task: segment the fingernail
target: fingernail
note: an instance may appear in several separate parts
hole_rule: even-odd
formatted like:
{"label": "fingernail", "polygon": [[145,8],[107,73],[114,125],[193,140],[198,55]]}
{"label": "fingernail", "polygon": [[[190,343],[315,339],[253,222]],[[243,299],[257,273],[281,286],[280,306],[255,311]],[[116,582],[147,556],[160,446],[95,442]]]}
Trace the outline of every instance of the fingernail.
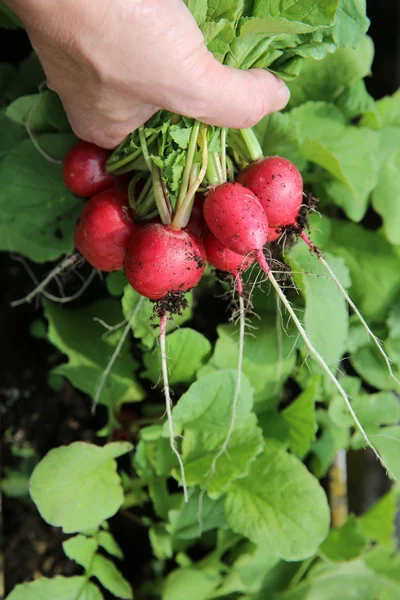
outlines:
{"label": "fingernail", "polygon": [[283,85],[282,85],[278,91],[277,96],[277,110],[283,109],[287,104],[290,98],[290,91],[288,87],[282,82]]}

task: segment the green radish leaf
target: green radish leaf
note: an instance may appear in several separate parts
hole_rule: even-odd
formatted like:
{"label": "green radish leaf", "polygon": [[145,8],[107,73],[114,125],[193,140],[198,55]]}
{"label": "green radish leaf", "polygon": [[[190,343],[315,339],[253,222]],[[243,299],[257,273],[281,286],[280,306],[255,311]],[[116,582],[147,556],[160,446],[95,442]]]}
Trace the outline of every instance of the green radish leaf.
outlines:
{"label": "green radish leaf", "polygon": [[95,538],[91,537],[89,538],[83,535],[77,535],[63,542],[63,549],[67,557],[71,560],[73,560],[83,567],[87,571],[89,570],[95,555],[98,549],[98,544]]}
{"label": "green radish leaf", "polygon": [[177,460],[170,447],[169,439],[162,437],[163,429],[163,425],[154,425],[141,429],[141,439],[136,448],[134,459],[134,465],[136,470],[143,481],[150,482],[153,480],[155,475],[159,477],[168,477],[171,473],[172,469],[177,466]]}
{"label": "green radish leaf", "polygon": [[301,143],[298,124],[291,119],[289,114],[285,113],[274,113],[265,117],[256,125],[254,129],[260,142],[264,156],[272,156],[276,155],[283,156],[295,163],[299,169],[304,169],[306,162],[305,158],[301,156],[300,151]]}
{"label": "green radish leaf", "polygon": [[383,98],[376,102],[376,109],[379,116],[379,121],[381,126],[388,127],[400,127],[400,90],[397,90],[392,96],[388,96]]}
{"label": "green radish leaf", "polygon": [[231,569],[225,578],[223,583],[218,589],[218,593],[223,597],[239,592],[248,594],[252,594],[251,598],[265,598],[269,596],[252,596],[261,590],[262,586],[268,575],[280,562],[278,557],[274,555],[272,550],[267,544],[255,545],[251,543],[241,544],[241,552],[233,564]]}
{"label": "green radish leaf", "polygon": [[222,530],[228,527],[225,520],[224,513],[224,499],[212,500],[206,495],[202,498],[201,505],[199,500],[200,492],[195,489],[190,495],[188,502],[182,504],[180,510],[170,510],[168,515],[169,521],[167,528],[170,534],[175,538],[186,540],[195,539],[199,537],[199,510],[201,506],[201,526],[202,533],[214,529]]}
{"label": "green radish leaf", "polygon": [[208,49],[214,56],[217,60],[223,63],[226,55],[229,50],[231,42],[233,41],[235,34],[234,26],[226,19],[222,19],[217,22],[211,22],[207,21],[201,28],[205,41],[205,43]]}
{"label": "green radish leaf", "polygon": [[378,179],[378,183],[372,194],[372,203],[375,210],[383,218],[383,229],[388,240],[394,245],[400,245],[400,218],[398,202],[400,194],[400,149],[389,155],[379,173]]}
{"label": "green radish leaf", "polygon": [[200,27],[206,19],[207,15],[208,4],[208,0],[184,0],[186,4],[196,20],[197,23]]}
{"label": "green radish leaf", "polygon": [[321,432],[316,442],[312,443],[311,450],[314,455],[312,459],[312,472],[319,478],[324,477],[328,471],[338,451],[342,449],[347,449],[350,444],[350,432],[348,428],[339,428],[326,411],[322,410],[317,410],[316,415],[318,427]]}
{"label": "green radish leaf", "polygon": [[[58,259],[61,255],[71,252],[73,248],[73,233],[77,219],[83,208],[83,202],[67,190],[62,180],[62,165],[50,163],[40,154],[30,140],[25,140],[12,148],[0,162],[0,249],[20,253],[37,262]],[[52,157],[61,160],[76,138],[69,135],[46,134],[37,137],[37,142]]]}
{"label": "green radish leaf", "polygon": [[[207,338],[198,332],[189,328],[183,328],[170,333],[166,338],[166,350],[168,358],[169,381],[171,385],[193,381],[197,372],[203,365],[207,358],[211,353],[211,345]],[[141,374],[155,383],[159,383],[161,376],[161,356],[158,348],[154,351],[145,353],[143,357],[146,370]]]}
{"label": "green radish leaf", "polygon": [[132,447],[128,442],[114,442],[101,447],[82,442],[75,442],[68,446],[64,446],[51,450],[36,467],[30,479],[30,494],[44,520],[53,526],[60,527],[67,534],[86,530],[99,525],[117,512],[123,501],[123,494],[119,476],[116,471],[117,466],[114,459],[130,451]]}
{"label": "green radish leaf", "polygon": [[327,53],[332,53],[338,48],[357,45],[362,39],[368,29],[369,21],[365,15],[365,0],[329,0],[329,2],[317,3],[303,0],[287,3],[266,2],[262,0],[255,0],[253,7],[245,9],[246,17],[250,12],[254,17],[241,20],[239,33],[232,45],[226,60],[227,64],[247,69],[255,66],[269,68],[288,81],[298,76],[306,58],[323,59]]}
{"label": "green radish leaf", "polygon": [[360,80],[345,90],[336,98],[336,104],[338,107],[344,114],[348,120],[356,119],[367,114],[371,115],[376,115],[376,104],[372,96],[368,92],[364,80]]}
{"label": "green radish leaf", "polygon": [[232,483],[226,497],[225,510],[228,523],[233,530],[247,537],[255,544],[269,544],[280,557],[289,561],[303,560],[313,555],[321,542],[325,539],[329,528],[329,509],[325,494],[317,481],[299,460],[285,452],[276,442],[267,439],[264,451],[250,466],[248,475]]}
{"label": "green radish leaf", "polygon": [[339,183],[335,181],[329,183],[328,192],[337,204],[342,207],[350,219],[357,221],[362,219],[367,209],[369,196],[377,181],[377,165],[371,150],[366,143],[361,133],[354,127],[346,125],[344,114],[336,106],[320,102],[309,102],[292,110],[290,114],[292,119],[298,124],[302,141],[301,152],[306,159],[322,167],[332,175]]}
{"label": "green radish leaf", "polygon": [[390,471],[387,475],[391,478],[397,480],[400,478],[400,457],[399,453],[400,437],[400,426],[389,426],[380,428],[379,433],[371,438],[375,447]]}
{"label": "green radish leaf", "polygon": [[153,478],[149,483],[149,495],[151,499],[155,513],[163,519],[167,519],[169,511],[173,505],[173,501],[168,493],[167,483],[166,479],[162,478]]}
{"label": "green radish leaf", "polygon": [[[139,338],[147,349],[152,349],[159,334],[158,325],[159,327],[159,317],[154,314],[154,303],[138,294],[130,285],[126,285],[122,301],[122,307],[125,318],[130,320],[135,310],[137,311],[131,324],[134,337]],[[184,309],[180,315],[173,315],[168,322],[167,327],[167,333],[168,333],[179,327],[191,318],[193,299],[191,292],[184,295],[188,303],[188,307]]]}
{"label": "green radish leaf", "polygon": [[2,133],[0,140],[0,159],[4,156],[27,137],[27,134],[24,128],[17,124],[7,117],[4,114],[0,113],[0,129]]}
{"label": "green radish leaf", "polygon": [[120,270],[107,274],[106,281],[107,291],[111,296],[118,297],[122,296],[124,292],[127,285],[127,282],[125,274],[123,270]]}
{"label": "green radish leaf", "polygon": [[311,60],[305,61],[299,77],[289,84],[291,94],[289,106],[291,108],[309,101],[320,101],[333,102],[347,88],[370,74],[374,52],[373,43],[369,37],[365,37],[356,48],[345,48],[337,50],[334,54],[328,55],[321,61]]}
{"label": "green radish leaf", "polygon": [[29,125],[30,129],[37,133],[50,133],[54,131],[65,132],[72,132],[60,99],[56,93],[51,91],[44,91],[42,93],[20,97],[12,102],[5,111],[5,115],[12,120],[22,125]]}
{"label": "green radish leaf", "polygon": [[[382,356],[376,348],[370,344],[362,347],[355,352],[351,354],[350,359],[352,366],[361,377],[370,385],[378,389],[390,391],[394,389],[400,393],[400,387],[390,376],[386,365],[383,360]],[[399,379],[400,371],[400,362],[395,360],[393,366],[394,375]],[[383,347],[388,354],[389,358],[392,359],[390,346],[384,342]]]}
{"label": "green radish leaf", "polygon": [[183,128],[177,125],[171,125],[168,130],[169,135],[178,146],[182,149],[187,149],[192,131],[192,127]]}
{"label": "green radish leaf", "polygon": [[331,530],[327,538],[320,546],[319,553],[327,560],[333,562],[345,562],[359,557],[366,549],[368,545],[368,541],[363,532],[363,528],[360,521],[354,515],[350,515],[345,523],[339,528]]}
{"label": "green radish leaf", "polygon": [[[283,21],[287,21],[287,30],[283,33],[302,33],[322,27],[327,27],[334,24],[337,10],[338,0],[327,0],[322,3],[316,3],[311,0],[297,0],[289,2],[280,2],[278,3],[273,0],[254,0],[253,16],[265,19],[269,18],[272,23],[276,20],[277,26]],[[293,29],[288,29],[291,27],[291,23]]]}
{"label": "green radish leaf", "polygon": [[398,574],[400,566],[400,559],[399,554],[395,552],[395,545],[393,543],[384,546],[382,545],[375,546],[365,557],[364,561],[380,580],[383,590],[380,597],[384,600],[396,600],[400,592],[400,587]]}
{"label": "green radish leaf", "polygon": [[115,540],[111,533],[107,531],[100,531],[96,536],[99,546],[103,548],[107,553],[119,559],[123,560],[124,556],[122,551],[120,547]]}
{"label": "green radish leaf", "polygon": [[365,513],[359,518],[362,525],[363,532],[372,540],[383,544],[389,544],[394,538],[396,534],[396,528],[397,500],[395,491],[393,488],[382,497]]}
{"label": "green radish leaf", "polygon": [[311,444],[316,438],[317,424],[315,416],[315,404],[317,397],[317,393],[318,379],[314,377],[306,389],[287,407],[282,412],[282,417],[288,428],[290,450],[299,458],[301,459],[306,455],[310,448]]}
{"label": "green radish leaf", "polygon": [[[112,326],[121,322],[121,312],[118,300],[107,299],[89,305],[87,308],[67,310],[44,300],[45,314],[49,322],[48,340],[68,357],[68,362],[60,365],[53,370],[54,373],[64,376],[76,387],[87,393],[93,400],[100,380],[119,341],[123,332],[123,326],[106,336],[107,332],[98,320],[103,321]],[[115,408],[125,402],[136,402],[142,400],[144,396],[144,392],[141,386],[133,377],[133,372],[138,366],[131,354],[126,341],[120,351],[108,376],[99,398],[99,402],[111,408]]]}
{"label": "green radish leaf", "polygon": [[[292,329],[288,335],[283,331],[277,331],[276,326],[277,322],[274,315],[266,314],[259,319],[254,318],[249,321],[249,325],[255,328],[256,335],[246,337],[244,348],[243,372],[249,380],[254,391],[254,398],[256,405],[261,404],[265,407],[267,403],[275,404],[282,389],[284,383],[294,366],[296,358],[293,349],[296,338],[291,337]],[[221,369],[233,369],[237,366],[238,354],[238,330],[234,324],[218,326],[218,339],[213,355],[207,364],[199,373],[200,377]],[[282,345],[280,346],[280,334]]]}
{"label": "green radish leaf", "polygon": [[[371,436],[378,435],[382,425],[394,425],[398,423],[400,419],[400,408],[397,398],[393,392],[388,391],[369,395],[361,394],[355,397],[350,394],[352,398],[352,405],[361,423],[367,434]],[[353,421],[346,408],[341,398],[337,397],[330,404],[329,409],[329,413],[332,419],[341,427],[352,427]],[[360,432],[356,432],[353,437],[352,446],[355,449],[359,449],[365,446]]]}
{"label": "green radish leaf", "polygon": [[[295,280],[305,298],[304,326],[311,342],[334,371],[345,350],[345,345],[348,333],[348,311],[346,303],[335,283],[331,281],[326,270],[315,255],[311,254],[306,244],[299,243],[290,251],[290,259],[296,272],[302,272],[301,276],[295,274]],[[346,289],[350,283],[348,270],[343,260],[332,255],[326,254],[325,258],[339,280]]]}
{"label": "green radish leaf", "polygon": [[31,582],[17,585],[11,593],[7,596],[6,600],[43,600],[53,598],[59,600],[103,600],[103,596],[98,587],[83,576],[64,577],[58,576],[52,579],[41,578]]}
{"label": "green radish leaf", "polygon": [[21,499],[29,497],[29,475],[16,470],[5,467],[3,474],[2,479],[0,479],[0,491],[4,493],[7,497],[12,498],[17,498]]}
{"label": "green radish leaf", "polygon": [[360,41],[368,30],[370,22],[366,15],[366,0],[339,0],[335,23],[328,31],[338,48],[347,47],[355,47]]}
{"label": "green radish leaf", "polygon": [[153,553],[158,560],[162,561],[167,560],[172,558],[173,554],[172,539],[168,532],[167,532],[164,524],[158,523],[149,528],[149,538],[151,545]]}
{"label": "green radish leaf", "polygon": [[220,577],[213,573],[209,573],[192,568],[182,568],[171,572],[166,578],[162,595],[162,600],[187,600],[188,596],[188,590],[190,590],[190,600],[207,600],[210,598],[220,582]]}
{"label": "green radish leaf", "polygon": [[357,597],[363,600],[375,600],[379,597],[379,593],[382,588],[382,584],[376,574],[370,569],[365,564],[362,560],[354,560],[344,564],[319,563],[312,569],[305,580],[293,588],[281,594],[282,600],[309,600],[322,598],[325,600],[335,600],[339,597],[343,600],[351,600],[354,595],[354,590],[357,590]]}
{"label": "green radish leaf", "polygon": [[233,3],[232,0],[208,0],[207,19],[211,21],[218,21],[221,19],[225,19],[229,21],[235,25],[242,14],[244,6],[244,0],[236,0]]}
{"label": "green radish leaf", "polygon": [[95,555],[92,563],[90,572],[91,576],[96,577],[105,589],[106,588],[113,596],[123,599],[129,600],[133,599],[133,593],[129,583],[113,563],[101,555]]}
{"label": "green radish leaf", "polygon": [[[183,434],[182,453],[185,469],[187,485],[198,485],[209,492],[210,496],[216,498],[236,479],[246,474],[250,464],[261,450],[263,445],[261,431],[258,427],[255,415],[251,412],[253,404],[253,396],[250,384],[245,375],[243,375],[237,405],[235,425],[226,451],[219,458],[214,469],[214,473],[210,472],[214,457],[220,449],[227,435],[230,426],[233,400],[236,386],[237,372],[233,370],[220,370],[202,378],[190,387],[173,409],[173,419],[175,435]],[[168,431],[166,423],[164,429],[166,436]]]}

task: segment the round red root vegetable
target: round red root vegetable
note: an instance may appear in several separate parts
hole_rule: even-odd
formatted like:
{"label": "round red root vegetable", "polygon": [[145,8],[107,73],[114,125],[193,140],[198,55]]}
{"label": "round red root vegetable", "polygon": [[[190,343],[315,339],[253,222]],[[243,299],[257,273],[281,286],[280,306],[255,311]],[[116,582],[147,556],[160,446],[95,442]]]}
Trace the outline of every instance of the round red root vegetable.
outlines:
{"label": "round red root vegetable", "polygon": [[282,234],[282,229],[280,228],[269,228],[268,233],[268,237],[267,242],[270,243],[277,241],[281,236]]}
{"label": "round red root vegetable", "polygon": [[210,191],[204,203],[204,217],[209,228],[222,244],[232,251],[243,256],[262,249],[267,240],[268,234],[268,221],[264,210],[254,193],[239,183],[228,182],[218,186]]}
{"label": "round red root vegetable", "polygon": [[70,149],[65,158],[63,164],[63,178],[66,186],[75,195],[86,198],[91,197],[104,190],[112,188],[116,183],[115,177],[105,171],[105,164],[110,152],[91,143],[80,140]]}
{"label": "round red root vegetable", "polygon": [[115,188],[102,192],[90,199],[87,203],[77,224],[74,235],[75,246],[84,257],[94,268],[108,272],[120,270],[123,266],[124,259],[129,240],[138,227],[132,220],[132,212],[129,206],[126,192]]}
{"label": "round red root vegetable", "polygon": [[255,261],[254,257],[250,255],[246,256],[240,255],[228,249],[215,237],[209,229],[206,229],[203,240],[206,251],[208,262],[215,268],[225,272],[228,272],[235,276],[246,271],[249,266]]}
{"label": "round red root vegetable", "polygon": [[203,274],[206,264],[206,254],[203,244],[195,234],[184,230],[175,230],[161,224],[149,224],[139,229],[129,242],[124,264],[125,273],[129,283],[140,294],[153,300],[159,300],[169,293],[187,291],[196,285]]}
{"label": "round red root vegetable", "polygon": [[246,186],[257,196],[265,211],[271,228],[276,228],[295,224],[303,199],[303,181],[300,172],[292,162],[279,156],[273,156],[256,161],[244,169],[237,177],[237,181]]}

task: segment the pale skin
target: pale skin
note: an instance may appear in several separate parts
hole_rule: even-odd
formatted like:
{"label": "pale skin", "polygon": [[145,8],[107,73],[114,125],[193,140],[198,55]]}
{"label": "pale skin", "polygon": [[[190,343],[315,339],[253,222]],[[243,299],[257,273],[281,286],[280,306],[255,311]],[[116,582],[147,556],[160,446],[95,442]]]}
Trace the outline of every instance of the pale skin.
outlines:
{"label": "pale skin", "polygon": [[284,83],[267,71],[256,69],[246,72],[223,66],[210,54],[204,44],[203,36],[194,19],[182,0],[56,0],[6,0],[7,4],[16,12],[24,24],[45,71],[48,86],[59,94],[73,129],[77,136],[106,148],[112,148],[119,144],[126,135],[141,125],[160,108],[198,119],[203,122],[225,127],[244,128],[251,127],[267,114],[282,109],[289,99],[289,92]]}

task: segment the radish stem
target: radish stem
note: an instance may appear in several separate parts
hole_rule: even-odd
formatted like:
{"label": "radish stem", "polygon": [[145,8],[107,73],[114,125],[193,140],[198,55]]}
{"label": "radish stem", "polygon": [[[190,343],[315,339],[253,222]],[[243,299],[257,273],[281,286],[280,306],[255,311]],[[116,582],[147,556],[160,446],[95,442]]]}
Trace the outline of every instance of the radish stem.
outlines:
{"label": "radish stem", "polygon": [[288,312],[293,320],[304,342],[313,358],[317,361],[334,385],[343,399],[357,428],[362,436],[367,446],[370,447],[381,464],[395,481],[396,478],[370,441],[366,433],[357,417],[348,397],[345,391],[323,358],[314,347],[311,343],[307,334],[296,314],[277,282],[270,269],[261,249],[257,254],[257,259],[260,266],[268,278],[282,302]]}
{"label": "radish stem", "polygon": [[155,200],[162,224],[165,225],[169,225],[171,221],[171,208],[166,188],[162,180],[160,169],[152,162],[149,154],[143,126],[139,127],[139,137],[143,156],[152,178],[153,188]]}
{"label": "radish stem", "polygon": [[254,132],[251,128],[246,129],[239,129],[250,157],[253,162],[262,158],[263,158],[263,152],[259,142]]}
{"label": "radish stem", "polygon": [[[123,167],[127,166],[138,158],[142,153],[142,148],[137,148],[135,151],[116,162],[110,163],[110,158],[106,164],[106,172],[111,173],[118,171]],[[158,134],[154,133],[147,141],[147,146],[151,145],[155,140]]]}
{"label": "radish stem", "polygon": [[221,150],[221,154],[220,158],[222,174],[224,183],[227,179],[227,173],[226,146],[227,132],[227,128],[221,128],[220,138]]}
{"label": "radish stem", "polygon": [[371,330],[360,312],[345,290],[332,269],[323,256],[321,252],[302,230],[300,234],[301,239],[308,245],[311,251],[315,253],[318,259],[323,265],[330,275],[332,279],[355,314],[361,323],[368,336],[370,336],[378,349],[384,360],[391,378],[400,386],[400,382],[396,377],[393,372],[390,361],[383,348],[380,341]]}
{"label": "radish stem", "polygon": [[[198,175],[190,178],[190,185],[183,202],[175,214],[170,228],[179,229],[186,226],[190,218],[194,200],[195,194],[202,182],[206,174],[208,165],[208,161],[207,130],[207,126],[202,126],[200,129],[200,135],[198,139],[198,142],[202,150],[202,166]],[[192,176],[195,171],[192,170]]]}
{"label": "radish stem", "polygon": [[189,181],[190,177],[199,134],[200,128],[200,121],[195,121],[193,125],[188,147],[187,152],[184,170],[182,176],[177,202],[176,209],[179,209],[184,202],[189,185]]}
{"label": "radish stem", "polygon": [[171,209],[169,199],[166,198],[160,170],[155,164],[152,170],[153,189],[156,204],[160,217],[161,221],[163,225],[169,225],[171,222]]}
{"label": "radish stem", "polygon": [[164,389],[166,408],[169,430],[170,445],[171,449],[176,456],[180,467],[181,476],[185,502],[188,503],[188,495],[184,467],[182,459],[176,447],[173,428],[172,411],[172,405],[169,387],[166,348],[166,336],[167,316],[165,314],[160,317],[160,333],[159,337],[161,354],[162,370]]}

